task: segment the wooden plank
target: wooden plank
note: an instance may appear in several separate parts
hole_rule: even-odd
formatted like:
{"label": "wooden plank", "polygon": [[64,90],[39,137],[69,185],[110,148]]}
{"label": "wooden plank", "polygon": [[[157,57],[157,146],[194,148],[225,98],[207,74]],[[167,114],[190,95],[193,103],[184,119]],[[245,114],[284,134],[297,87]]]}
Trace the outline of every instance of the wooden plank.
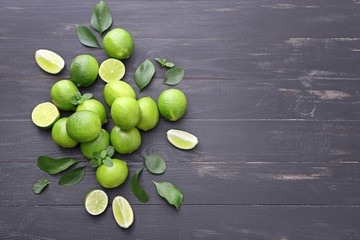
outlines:
{"label": "wooden plank", "polygon": [[[300,0],[296,1],[270,0],[249,0],[227,1],[218,0],[212,1],[169,1],[164,4],[162,0],[157,0],[149,2],[145,0],[135,1],[126,0],[119,3],[114,0],[108,2],[113,18],[113,28],[118,27],[127,28],[135,38],[156,38],[160,37],[175,38],[244,38],[253,39],[257,38],[320,37],[359,37],[360,28],[357,24],[360,14],[354,1],[323,0]],[[58,38],[76,38],[74,27],[76,23],[89,26],[94,2],[84,0],[75,2],[70,0],[58,2],[17,0],[19,1],[3,0],[0,6],[0,29],[2,37],[39,38],[49,37]]]}
{"label": "wooden plank", "polygon": [[[307,81],[296,80],[292,81],[282,80],[271,81],[266,79],[254,80],[239,79],[235,81],[231,80],[218,81],[214,80],[185,80],[175,88],[182,90],[186,94],[188,101],[188,107],[187,112],[184,116],[185,119],[302,119],[347,120],[359,119],[360,113],[359,103],[360,101],[359,82],[350,80],[335,80],[329,81],[325,80]],[[56,80],[0,80],[0,102],[11,102],[11,104],[0,104],[0,119],[28,119],[33,107],[42,102],[50,101],[50,89]],[[156,79],[139,94],[138,98],[149,96],[156,101],[161,92],[169,88],[169,86],[161,84],[162,80]],[[103,97],[103,91],[105,83],[99,78],[91,87],[79,89],[84,93],[89,92],[94,93],[94,98],[99,100],[105,104]],[[138,88],[131,78],[126,81],[138,92]],[[107,107],[109,114],[111,109]]]}
{"label": "wooden plank", "polygon": [[[259,163],[189,162],[185,161],[173,162],[166,156],[167,170],[165,174],[159,175],[154,175],[144,170],[140,177],[140,183],[149,195],[149,200],[146,204],[165,204],[164,200],[160,199],[151,181],[169,181],[176,185],[182,192],[184,196],[184,205],[195,204],[267,204],[356,205],[360,205],[360,193],[359,164],[297,163]],[[0,180],[5,183],[0,193],[0,206],[74,205],[82,204],[87,193],[91,190],[101,187],[96,181],[95,169],[88,168],[84,178],[80,184],[69,187],[60,186],[57,183],[62,174],[51,176],[39,169],[35,163],[1,163],[0,173]],[[142,204],[132,193],[130,189],[131,177],[144,164],[140,162],[134,162],[129,156],[126,161],[129,168],[129,176],[126,182],[118,188],[105,190],[111,199],[118,194],[125,195],[131,203]],[[47,178],[51,183],[44,192],[39,195],[33,194],[32,187],[39,178]]]}
{"label": "wooden plank", "polygon": [[133,226],[126,230],[120,228],[113,218],[110,206],[106,212],[99,216],[89,216],[82,206],[68,207],[28,207],[2,208],[0,218],[0,237],[5,240],[10,239],[112,239],[117,238],[136,239],[257,239],[307,239],[318,240],[326,239],[330,240],[355,239],[360,238],[360,230],[358,224],[360,220],[360,207],[335,206],[331,207],[323,206],[211,206],[204,205],[182,206],[178,212],[168,206],[152,206],[137,205],[133,206],[135,214],[135,220]]}

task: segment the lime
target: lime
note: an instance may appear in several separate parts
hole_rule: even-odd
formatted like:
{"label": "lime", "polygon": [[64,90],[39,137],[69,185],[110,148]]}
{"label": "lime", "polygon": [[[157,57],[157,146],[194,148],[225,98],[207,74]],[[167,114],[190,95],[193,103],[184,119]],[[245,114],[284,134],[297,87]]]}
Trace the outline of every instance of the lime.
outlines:
{"label": "lime", "polygon": [[66,129],[69,136],[75,140],[79,142],[89,142],[95,140],[98,136],[100,132],[101,128],[101,122],[99,116],[95,113],[91,111],[85,110],[83,111],[79,111],[72,114],[69,118],[66,124]]}
{"label": "lime", "polygon": [[122,79],[125,73],[125,66],[121,61],[116,59],[111,58],[106,60],[100,65],[99,72],[99,74],[102,80],[106,82],[107,83],[112,80],[118,80]]}
{"label": "lime", "polygon": [[111,107],[111,115],[114,122],[119,127],[124,130],[128,130],[134,127],[139,123],[140,119],[140,109],[139,104],[135,99],[128,97],[118,97],[113,103]]}
{"label": "lime", "polygon": [[117,159],[112,159],[113,165],[114,166],[109,167],[104,164],[97,168],[96,173],[96,178],[100,185],[101,185],[106,188],[115,188],[121,185],[126,179],[128,175],[128,168],[125,162],[121,160]]}
{"label": "lime", "polygon": [[129,228],[132,224],[134,220],[134,216],[133,211],[130,204],[129,203],[124,197],[118,196],[116,197],[115,197],[112,204],[113,212],[114,217],[119,226],[123,228]]}
{"label": "lime", "polygon": [[197,137],[189,133],[184,131],[171,129],[172,130],[167,131],[167,138],[169,142],[177,148],[187,150],[192,149],[198,144],[198,140]]}
{"label": "lime", "polygon": [[105,124],[107,121],[107,113],[105,108],[103,104],[97,100],[95,99],[90,99],[86,100],[77,106],[76,111],[80,111],[87,110],[95,112],[100,118],[102,124]]}
{"label": "lime", "polygon": [[54,124],[60,117],[60,115],[59,111],[55,105],[49,102],[45,102],[40,104],[39,104],[33,109],[31,117],[34,124],[38,127],[48,129],[46,128],[51,128]]}
{"label": "lime", "polygon": [[78,143],[78,142],[71,138],[68,134],[66,130],[66,123],[68,119],[69,118],[61,118],[55,123],[52,129],[52,137],[56,144],[57,144],[62,147],[67,148],[71,148],[75,147]]}
{"label": "lime", "polygon": [[85,208],[89,214],[94,215],[98,215],[102,213],[106,210],[108,203],[108,198],[107,194],[103,191],[98,189],[94,190],[93,190],[88,193],[85,198]]}
{"label": "lime", "polygon": [[136,99],[136,95],[135,92],[131,86],[125,82],[121,81],[109,81],[104,88],[104,93],[103,91],[105,102],[111,107],[116,98],[121,97],[130,97]]}
{"label": "lime", "polygon": [[168,120],[173,121],[175,121],[179,119],[185,114],[187,107],[187,101],[185,96],[184,93],[179,90],[175,89],[168,89],[170,90],[163,91],[160,95],[158,99],[158,104],[159,110],[162,116]]}
{"label": "lime", "polygon": [[101,152],[101,151],[106,149],[110,144],[110,136],[105,129],[101,129],[99,136],[94,140],[90,142],[82,143],[81,142],[80,148],[81,146],[81,151],[87,158],[92,159],[93,157],[93,153],[96,152]]}
{"label": "lime", "polygon": [[64,68],[65,64],[64,59],[54,52],[50,51],[51,50],[40,49],[35,52],[35,59],[40,68],[47,72],[51,74],[56,74],[58,73]]}
{"label": "lime", "polygon": [[91,85],[96,79],[98,74],[99,68],[98,62],[97,62],[95,58],[89,55],[78,55],[73,61],[71,65],[70,72],[70,77],[73,82],[78,86],[81,87],[85,87]]}
{"label": "lime", "polygon": [[141,144],[141,135],[138,129],[136,128],[135,127],[129,130],[123,130],[116,126],[112,129],[110,136],[112,145],[117,152],[121,154],[128,154],[138,149]]}
{"label": "lime", "polygon": [[138,101],[140,108],[140,120],[137,126],[140,129],[146,131],[153,128],[157,125],[159,118],[159,113],[158,108],[156,103],[152,98],[148,97],[145,97],[138,100]]}
{"label": "lime", "polygon": [[129,58],[133,50],[134,46],[133,40],[131,36],[126,30],[118,28],[112,30],[107,33],[103,40],[103,47],[105,51],[110,57],[115,58],[120,60],[124,59]]}
{"label": "lime", "polygon": [[58,108],[65,111],[74,110],[75,106],[71,103],[70,102],[70,98],[74,96],[75,92],[79,91],[76,85],[72,82],[68,80],[61,80],[56,83],[53,86],[50,93],[52,101]]}

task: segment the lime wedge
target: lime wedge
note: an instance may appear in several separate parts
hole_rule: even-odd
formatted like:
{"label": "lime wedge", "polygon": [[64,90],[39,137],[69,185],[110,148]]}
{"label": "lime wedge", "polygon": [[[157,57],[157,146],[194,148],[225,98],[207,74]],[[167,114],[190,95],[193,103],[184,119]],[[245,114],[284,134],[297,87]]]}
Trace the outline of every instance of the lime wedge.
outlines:
{"label": "lime wedge", "polygon": [[112,80],[118,80],[122,79],[125,73],[125,65],[120,61],[116,59],[111,58],[106,60],[100,65],[99,72],[99,74],[100,76],[103,81],[108,82]]}
{"label": "lime wedge", "polygon": [[98,215],[104,212],[108,204],[108,197],[106,193],[104,191],[96,189],[91,191],[86,195],[85,202],[85,207],[88,213],[92,215]]}
{"label": "lime wedge", "polygon": [[129,203],[124,197],[118,196],[116,197],[115,197],[112,204],[113,210],[113,214],[115,219],[119,226],[121,226],[123,228],[127,228],[131,226],[133,222],[134,218],[133,210],[132,209]]}
{"label": "lime wedge", "polygon": [[33,123],[37,126],[41,128],[48,128],[52,127],[55,122],[60,118],[60,114],[58,108],[53,104],[49,102],[45,102],[45,103],[38,104],[33,110],[31,115]]}
{"label": "lime wedge", "polygon": [[198,138],[193,135],[189,133],[184,131],[171,129],[167,133],[167,138],[171,144],[180,149],[189,150],[189,149],[193,149],[198,143]]}
{"label": "lime wedge", "polygon": [[51,74],[56,74],[58,73],[64,68],[65,64],[64,60],[57,54],[49,50],[41,49],[36,51],[35,55],[35,59],[40,68],[47,72]]}

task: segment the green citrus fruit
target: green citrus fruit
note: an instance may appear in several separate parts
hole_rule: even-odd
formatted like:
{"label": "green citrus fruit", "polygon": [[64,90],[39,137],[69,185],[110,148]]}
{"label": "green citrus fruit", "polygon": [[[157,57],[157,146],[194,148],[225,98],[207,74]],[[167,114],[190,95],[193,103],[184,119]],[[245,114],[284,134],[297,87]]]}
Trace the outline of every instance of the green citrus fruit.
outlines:
{"label": "green citrus fruit", "polygon": [[69,118],[61,118],[55,123],[52,129],[52,137],[56,144],[60,145],[62,147],[67,148],[71,148],[75,147],[78,143],[78,142],[71,138],[68,134],[66,130],[66,123],[68,119]]}
{"label": "green citrus fruit", "polygon": [[98,215],[102,213],[106,210],[108,203],[108,198],[107,194],[103,191],[98,189],[97,189],[90,191],[87,195],[86,194],[84,206],[85,204],[85,208],[89,214],[94,215]]}
{"label": "green citrus fruit", "polygon": [[153,128],[157,125],[159,118],[159,113],[158,108],[156,103],[152,98],[148,97],[145,97],[138,100],[138,101],[140,108],[140,120],[137,126],[140,129],[146,131]]}
{"label": "green citrus fruit", "polygon": [[70,102],[70,98],[74,96],[75,92],[79,91],[76,85],[72,82],[68,80],[61,80],[56,83],[55,83],[51,89],[50,95],[53,103],[60,109],[65,111],[74,110],[75,106],[71,103]]}
{"label": "green citrus fruit", "polygon": [[87,158],[92,159],[93,157],[93,153],[96,152],[101,152],[101,151],[106,149],[110,144],[110,135],[103,129],[101,129],[99,136],[94,140],[90,142],[81,143],[80,148],[81,146],[81,151]]}
{"label": "green citrus fruit", "polygon": [[117,152],[121,154],[127,154],[131,153],[139,148],[141,144],[141,135],[138,129],[136,128],[135,127],[129,130],[123,130],[116,126],[112,129],[110,136],[112,145]]}
{"label": "green citrus fruit", "polygon": [[180,149],[182,149],[187,150],[192,149],[198,144],[198,140],[197,137],[189,133],[184,131],[171,129],[172,130],[167,131],[167,138],[171,144]]}
{"label": "green citrus fruit", "polygon": [[139,123],[140,119],[140,109],[139,104],[135,99],[127,97],[121,97],[116,99],[113,103],[111,107],[111,115],[114,122],[119,127],[124,130],[128,130],[134,127]]}
{"label": "green citrus fruit", "polygon": [[115,58],[120,60],[124,59],[129,58],[133,50],[134,46],[133,40],[131,36],[126,30],[118,28],[112,30],[107,33],[103,40],[103,47],[105,51],[110,57]]}
{"label": "green citrus fruit", "polygon": [[126,179],[128,175],[128,168],[125,162],[121,160],[117,159],[112,159],[113,163],[113,167],[109,167],[104,164],[97,168],[96,173],[96,178],[100,185],[101,185],[106,188],[114,188],[120,186]]}
{"label": "green citrus fruit", "polygon": [[60,118],[60,115],[59,111],[55,105],[49,102],[39,104],[33,109],[32,114],[32,120],[35,125],[41,128],[47,129],[52,127],[56,121]]}
{"label": "green citrus fruit", "polygon": [[135,92],[131,86],[125,82],[121,81],[114,80],[112,81],[111,81],[105,85],[103,95],[104,93],[104,98],[107,104],[111,107],[116,98],[121,97],[130,97],[136,99],[136,95]]}
{"label": "green citrus fruit", "polygon": [[75,140],[79,142],[89,142],[95,140],[98,136],[100,132],[101,128],[101,122],[99,116],[95,113],[91,111],[85,110],[83,111],[79,111],[72,114],[68,119],[66,125],[66,129],[69,136]]}
{"label": "green citrus fruit", "polygon": [[77,106],[76,110],[77,112],[80,111],[87,110],[95,112],[100,118],[102,124],[105,124],[107,121],[107,113],[105,108],[103,104],[97,100],[93,99],[89,99],[87,100],[86,100]]}
{"label": "green citrus fruit", "polygon": [[123,197],[119,196],[116,196],[113,201],[112,203],[113,213],[115,219],[118,225],[123,228],[129,228],[132,224],[134,220],[134,214],[131,206],[127,200]]}
{"label": "green citrus fruit", "polygon": [[111,58],[108,59],[101,63],[99,70],[99,74],[102,80],[106,82],[107,83],[110,81],[114,80],[118,80],[122,79],[125,73],[125,65],[119,60]]}
{"label": "green citrus fruit", "polygon": [[53,52],[49,50],[41,49],[36,51],[35,55],[35,59],[40,68],[47,72],[51,74],[56,74],[58,73],[64,68],[65,64],[64,60],[59,55],[54,52]]}
{"label": "green citrus fruit", "polygon": [[99,68],[98,62],[97,62],[95,58],[89,55],[78,55],[73,61],[71,65],[70,72],[70,77],[73,82],[78,86],[81,87],[85,87],[91,85],[96,79],[98,74]]}
{"label": "green citrus fruit", "polygon": [[159,110],[162,116],[168,120],[173,121],[175,121],[179,119],[185,114],[187,107],[187,102],[186,97],[182,91],[175,89],[168,89],[170,90],[163,91],[160,95],[158,99],[158,104]]}

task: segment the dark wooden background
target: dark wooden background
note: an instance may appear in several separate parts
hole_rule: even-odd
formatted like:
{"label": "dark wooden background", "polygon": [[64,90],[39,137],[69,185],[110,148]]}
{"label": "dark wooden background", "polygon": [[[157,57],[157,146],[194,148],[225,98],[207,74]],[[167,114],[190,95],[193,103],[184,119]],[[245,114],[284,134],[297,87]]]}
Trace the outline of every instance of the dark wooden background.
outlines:
{"label": "dark wooden background", "polygon": [[[50,130],[42,130],[33,125],[30,116],[32,109],[41,102],[50,101],[50,88],[56,81],[69,78],[69,67],[73,58],[81,54],[92,54],[100,63],[108,57],[103,50],[88,48],[80,44],[75,33],[75,24],[89,25],[94,1],[0,0],[0,239],[276,239],[280,240],[301,239],[360,239],[360,29],[360,0],[196,0],[169,1],[161,0],[107,1],[113,17],[112,28],[120,27],[128,30],[134,39],[135,49],[130,59],[124,61],[127,71],[124,80],[138,90],[133,80],[135,69],[148,57],[156,66],[156,75],[151,83],[137,98],[149,96],[156,100],[161,92],[171,87],[161,84],[165,73],[154,61],[155,57],[166,58],[186,70],[185,79],[176,87],[187,95],[189,104],[187,114],[179,121],[174,123],[161,119],[157,128],[142,134],[142,144],[139,150],[130,155],[115,155],[128,163],[130,177],[144,164],[140,154],[156,153],[162,155],[168,166],[167,172],[160,176],[151,175],[146,169],[141,176],[141,184],[149,195],[149,203],[142,203],[131,193],[129,179],[119,188],[107,190],[110,201],[117,195],[125,196],[133,206],[136,221],[129,230],[120,229],[113,218],[111,206],[101,216],[91,217],[82,206],[87,191],[100,187],[95,178],[95,170],[88,169],[82,183],[72,187],[57,186],[60,175],[50,176],[38,169],[35,163],[38,156],[69,157],[85,160],[78,148],[71,150],[62,149],[53,142]],[[43,48],[53,50],[65,59],[66,67],[60,74],[52,76],[39,69],[34,59],[35,50]],[[185,199],[178,212],[158,196],[151,180],[172,182],[182,190]],[[186,130],[196,135],[201,143],[193,150],[184,152],[173,147],[166,141],[166,131],[172,128]],[[104,103],[102,93],[105,83],[99,79],[90,87],[80,89],[83,93],[92,92],[95,98]],[[46,177],[51,183],[41,195],[34,195],[31,187],[38,179]],[[105,127],[109,132],[114,125],[111,121]]]}

